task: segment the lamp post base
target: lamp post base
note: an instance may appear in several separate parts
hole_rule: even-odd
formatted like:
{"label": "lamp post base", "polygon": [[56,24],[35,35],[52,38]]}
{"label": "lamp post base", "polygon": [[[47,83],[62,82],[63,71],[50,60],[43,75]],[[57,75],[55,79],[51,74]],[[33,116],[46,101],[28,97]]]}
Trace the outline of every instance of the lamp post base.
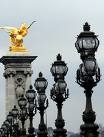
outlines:
{"label": "lamp post base", "polygon": [[27,137],[35,137],[37,135],[33,134],[28,134]]}
{"label": "lamp post base", "polygon": [[47,137],[47,133],[48,135],[47,131],[39,131],[37,134],[38,137]]}
{"label": "lamp post base", "polygon": [[98,130],[99,126],[96,124],[84,123],[86,124],[84,124],[80,126],[81,131],[80,135],[81,133],[81,137],[98,137],[99,133],[97,130]]}
{"label": "lamp post base", "polygon": [[68,135],[66,134],[67,130],[65,129],[60,128],[58,129],[54,129],[54,133],[53,137],[66,137]]}

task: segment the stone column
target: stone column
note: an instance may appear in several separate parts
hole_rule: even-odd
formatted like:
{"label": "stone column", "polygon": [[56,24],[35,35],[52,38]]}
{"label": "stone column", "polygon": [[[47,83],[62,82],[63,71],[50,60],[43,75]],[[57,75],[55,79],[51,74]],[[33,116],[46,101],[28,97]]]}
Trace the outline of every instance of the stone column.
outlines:
{"label": "stone column", "polygon": [[18,106],[18,98],[28,90],[31,83],[31,76],[33,72],[31,69],[31,65],[32,61],[36,59],[36,56],[3,56],[0,60],[1,63],[4,64],[5,70],[4,68],[5,73],[4,71],[4,76],[6,80],[6,116],[10,110],[11,112],[11,110],[15,104],[16,105]]}

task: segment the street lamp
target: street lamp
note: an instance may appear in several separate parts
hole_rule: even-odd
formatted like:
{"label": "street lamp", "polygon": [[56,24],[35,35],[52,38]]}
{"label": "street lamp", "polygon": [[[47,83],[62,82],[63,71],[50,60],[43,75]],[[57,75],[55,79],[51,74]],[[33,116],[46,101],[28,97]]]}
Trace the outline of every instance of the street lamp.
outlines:
{"label": "street lamp", "polygon": [[13,125],[12,123],[13,127],[13,134],[12,132],[13,136],[18,137],[19,137],[20,133],[18,119],[17,121],[19,113],[19,112],[16,106],[14,104],[14,107],[11,112],[13,117]]}
{"label": "street lamp", "polygon": [[65,62],[61,60],[63,59],[62,58],[60,54],[57,55],[57,60],[53,63],[51,69],[50,70],[52,74],[54,77],[54,81],[57,82],[57,80],[61,78],[62,79],[64,79],[64,76],[67,74],[68,68]]}
{"label": "street lamp", "polygon": [[42,73],[40,71],[39,76],[35,81],[35,84],[34,85],[38,93],[45,93],[45,89],[47,88],[48,84],[47,80],[44,78]]}
{"label": "street lamp", "polygon": [[93,56],[95,55],[95,51],[96,52],[99,45],[99,41],[97,37],[98,36],[94,34],[96,33],[90,31],[90,25],[86,22],[84,26],[83,27],[83,32],[82,32],[78,35],[77,40],[75,44],[75,46],[79,54],[80,53],[81,54],[81,58],[82,60],[90,55]]}
{"label": "street lamp", "polygon": [[98,41],[97,37],[94,32],[90,32],[90,25],[87,23],[85,23],[84,28],[84,32],[80,33],[80,34],[77,39],[77,42],[75,44],[76,47],[78,52],[79,52],[82,60],[82,63],[80,65],[78,70],[77,71],[77,82],[80,86],[84,87],[85,91],[84,92],[86,96],[86,103],[85,112],[84,110],[82,118],[84,122],[84,124],[80,126],[81,132],[81,136],[84,137],[98,137],[98,131],[97,131],[99,127],[98,126],[98,125],[94,123],[96,118],[95,112],[94,112],[92,108],[92,104],[91,97],[93,92],[92,88],[97,85],[97,84],[100,80],[100,69],[97,64],[96,61],[95,56],[95,52],[96,52],[99,45],[99,39]]}
{"label": "street lamp", "polygon": [[7,114],[7,119],[10,124],[10,128],[9,133],[10,131],[10,137],[12,136],[12,129],[13,121],[13,117],[12,112],[9,112],[8,116]]}
{"label": "street lamp", "polygon": [[[29,135],[28,133],[27,137],[35,137],[35,133],[34,135],[35,130],[33,126],[33,117],[36,113],[36,104],[34,104],[34,101],[36,97],[36,92],[33,88],[31,84],[29,90],[26,91],[26,97],[28,101],[28,114],[30,121],[30,125],[28,131]],[[35,112],[33,112],[34,110],[35,107]]]}
{"label": "street lamp", "polygon": [[67,89],[67,85],[65,81],[64,81],[66,73],[67,75],[68,68],[65,62],[61,60],[63,59],[62,58],[60,54],[58,54],[57,59],[52,65],[50,72],[51,70],[51,72],[54,77],[55,84],[53,84],[53,88],[51,90],[51,94],[50,92],[51,99],[57,103],[58,112],[56,121],[55,122],[56,129],[54,129],[54,137],[64,137],[68,136],[66,134],[67,130],[65,129],[64,128],[65,124],[64,120],[62,116],[62,105],[63,105],[62,103],[68,98],[69,94],[69,90]]}
{"label": "street lamp", "polygon": [[1,128],[3,131],[3,137],[9,137],[7,126],[6,126],[4,122],[1,127]]}
{"label": "street lamp", "polygon": [[38,94],[37,101],[37,107],[35,107],[39,110],[40,116],[40,123],[38,128],[38,132],[37,133],[38,137],[47,137],[48,132],[47,131],[47,127],[45,123],[44,122],[44,111],[47,109],[48,105],[48,100],[45,94],[45,91],[47,87],[48,83],[46,79],[44,78],[42,73],[40,71],[39,76],[35,81],[35,84],[34,85],[36,89]]}
{"label": "street lamp", "polygon": [[22,124],[22,128],[20,132],[20,135],[24,135],[22,136],[26,135],[26,128],[24,127],[25,123],[25,119],[26,121],[28,116],[27,114],[27,110],[26,106],[27,104],[27,100],[25,99],[23,95],[19,98],[18,102],[19,108],[20,106],[19,118]]}

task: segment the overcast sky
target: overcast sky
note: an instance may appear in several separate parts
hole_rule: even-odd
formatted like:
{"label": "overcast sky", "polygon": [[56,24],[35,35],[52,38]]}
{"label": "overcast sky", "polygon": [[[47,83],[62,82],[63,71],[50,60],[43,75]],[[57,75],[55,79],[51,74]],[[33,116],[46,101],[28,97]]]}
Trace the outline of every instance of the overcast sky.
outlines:
{"label": "overcast sky", "polygon": [[[48,122],[48,126],[54,127],[54,122],[56,118],[56,104],[50,98],[50,90],[53,84],[53,77],[51,76],[50,69],[51,65],[56,58],[56,54],[60,53],[67,64],[69,69],[66,79],[70,92],[70,97],[64,102],[63,109],[63,116],[65,120],[67,130],[77,132],[79,131],[80,124],[82,123],[82,119],[81,115],[84,110],[85,106],[85,96],[83,92],[83,88],[79,87],[79,85],[75,82],[76,72],[81,62],[80,57],[75,48],[75,43],[77,35],[82,31],[83,24],[88,21],[91,26],[91,30],[95,32],[98,36],[99,34],[100,45],[96,55],[97,60],[99,65],[101,69],[101,81],[94,89],[93,98],[92,96],[93,103],[93,107],[96,112],[97,118],[95,122],[103,124],[104,122],[104,110],[103,106],[104,102],[104,75],[103,71],[104,65],[103,60],[104,62],[104,0],[16,0],[0,0],[0,26],[13,26],[18,27],[24,22],[30,24],[34,20],[38,21],[30,28],[28,35],[24,39],[24,43],[29,51],[32,53],[30,54],[38,57],[32,64],[32,68],[34,72],[32,79],[32,85],[41,70],[48,81],[47,95],[49,99],[49,107],[47,110]],[[4,121],[5,117],[5,79],[3,78],[4,66],[0,63],[0,78],[1,76],[0,85],[0,125]],[[3,31],[0,31],[0,58],[7,53],[9,45],[10,45],[9,40],[8,34]],[[38,113],[34,119],[34,124],[36,128],[39,123],[39,115]]]}

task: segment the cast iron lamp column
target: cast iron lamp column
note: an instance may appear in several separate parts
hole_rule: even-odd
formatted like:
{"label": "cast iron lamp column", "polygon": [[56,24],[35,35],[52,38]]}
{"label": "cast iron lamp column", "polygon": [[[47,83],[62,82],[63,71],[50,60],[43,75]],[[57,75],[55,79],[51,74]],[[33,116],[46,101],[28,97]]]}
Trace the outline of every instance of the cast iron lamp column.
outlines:
{"label": "cast iron lamp column", "polygon": [[13,132],[12,135],[13,133],[13,137],[19,137],[20,135],[19,125],[18,118],[19,112],[15,105],[14,106],[14,107],[11,112],[13,117],[13,130],[12,128]]}
{"label": "cast iron lamp column", "polygon": [[45,91],[47,87],[48,83],[46,79],[44,78],[42,73],[40,71],[39,76],[40,77],[35,80],[35,84],[34,85],[36,89],[38,94],[37,101],[37,109],[39,110],[40,116],[40,123],[38,129],[38,134],[37,132],[38,137],[47,137],[47,133],[48,135],[46,124],[44,122],[44,111],[47,109],[48,105],[48,100],[46,96]]}
{"label": "cast iron lamp column", "polygon": [[12,127],[13,121],[13,117],[11,112],[9,112],[9,115],[8,113],[7,118],[3,123],[0,129],[0,137],[13,137],[13,135],[12,132],[13,134],[12,129],[13,131]]}
{"label": "cast iron lamp column", "polygon": [[7,126],[3,123],[1,127],[1,128],[3,131],[3,132],[2,136],[5,137],[9,137],[8,132]]}
{"label": "cast iron lamp column", "polygon": [[65,124],[64,120],[62,116],[62,105],[63,105],[62,103],[68,98],[69,94],[69,90],[67,89],[67,85],[65,81],[64,80],[65,75],[67,74],[68,68],[65,62],[61,60],[63,58],[59,55],[61,54],[58,54],[57,58],[57,62],[56,60],[52,65],[51,70],[51,72],[54,77],[55,84],[53,84],[53,88],[52,88],[50,96],[51,96],[51,99],[57,103],[57,107],[58,111],[57,118],[55,122],[56,129],[54,129],[54,137],[64,137],[68,136],[66,134],[67,130],[65,129],[64,128]]}
{"label": "cast iron lamp column", "polygon": [[13,117],[12,112],[8,112],[10,113],[7,115],[7,120],[9,123],[10,124],[9,129],[9,133],[10,137],[12,137],[12,132],[13,134],[12,130],[13,122]]}
{"label": "cast iron lamp column", "polygon": [[[30,121],[30,126],[28,130],[29,135],[28,133],[27,137],[35,137],[35,132],[34,134],[35,130],[33,126],[33,117],[36,113],[36,103],[35,105],[34,101],[36,97],[36,93],[33,88],[31,84],[30,87],[31,88],[27,91],[26,92],[26,97],[28,101],[28,114]],[[34,109],[35,107],[35,111],[34,113]]]}
{"label": "cast iron lamp column", "polygon": [[81,136],[84,137],[98,137],[98,131],[97,131],[99,127],[98,126],[98,125],[94,123],[96,118],[95,112],[94,112],[92,108],[92,104],[91,97],[93,92],[92,88],[97,85],[97,84],[100,80],[100,70],[96,62],[95,56],[95,52],[96,52],[99,45],[99,41],[94,33],[90,31],[90,25],[86,22],[83,28],[84,30],[84,32],[81,32],[77,39],[76,43],[75,44],[76,47],[78,52],[80,53],[80,57],[81,57],[83,63],[81,64],[80,65],[78,70],[77,71],[77,83],[85,89],[84,94],[85,92],[86,98],[86,107],[82,117],[84,122],[84,124],[80,126],[81,132]]}
{"label": "cast iron lamp column", "polygon": [[26,136],[26,131],[25,124],[25,120],[27,120],[28,116],[26,105],[27,105],[27,101],[24,97],[23,94],[18,101],[18,104],[20,108],[19,117],[20,122],[21,120],[22,127],[20,131],[20,135],[22,136]]}
{"label": "cast iron lamp column", "polygon": [[7,122],[8,121],[4,121],[2,125],[0,130],[2,134],[1,135],[0,137],[9,137],[9,126]]}

